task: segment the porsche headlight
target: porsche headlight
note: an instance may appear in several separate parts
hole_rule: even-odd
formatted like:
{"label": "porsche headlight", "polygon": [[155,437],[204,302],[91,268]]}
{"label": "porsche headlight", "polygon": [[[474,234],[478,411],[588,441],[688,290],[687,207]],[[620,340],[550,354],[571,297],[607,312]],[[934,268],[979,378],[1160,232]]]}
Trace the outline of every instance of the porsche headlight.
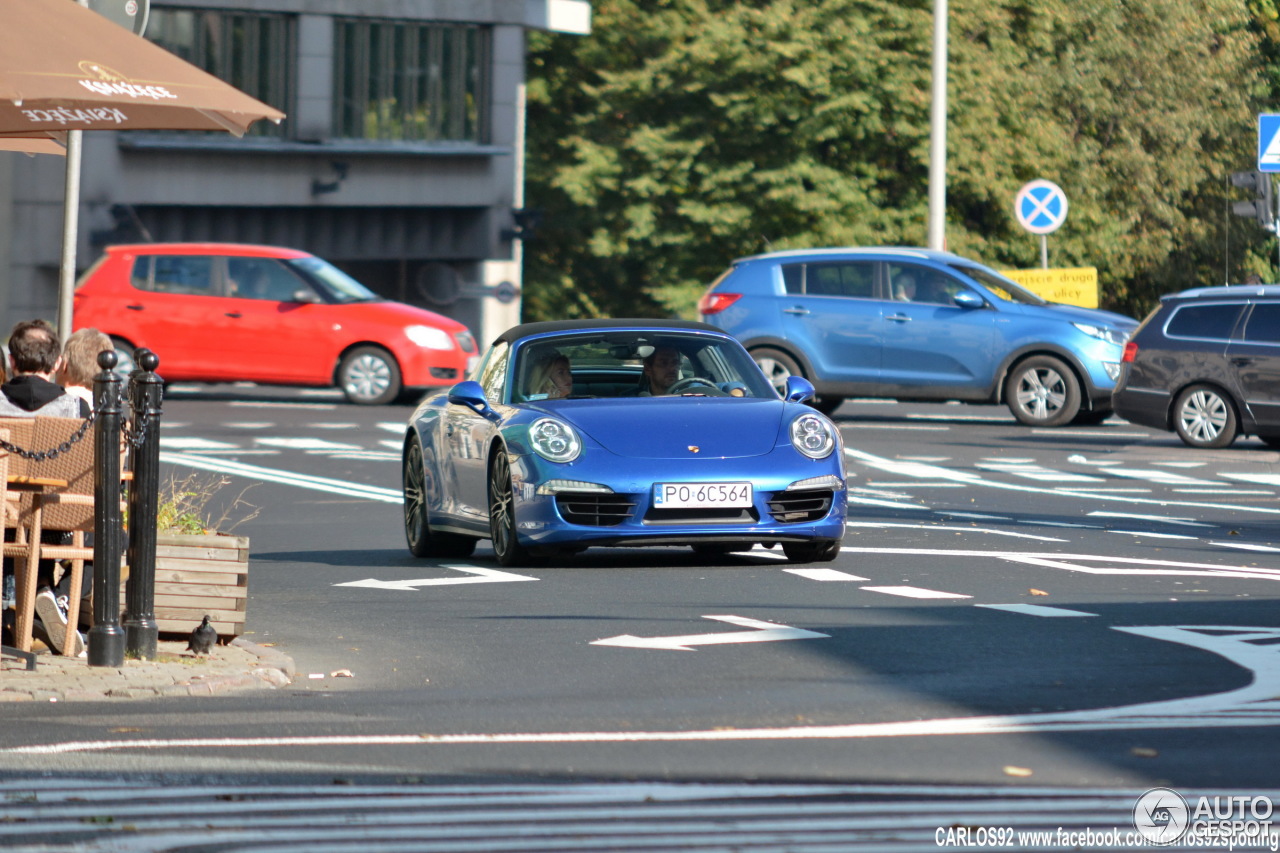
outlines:
{"label": "porsche headlight", "polygon": [[571,462],[578,457],[581,451],[581,442],[573,429],[563,422],[552,418],[540,418],[532,423],[529,429],[529,441],[534,451],[548,461],[563,463]]}
{"label": "porsche headlight", "polygon": [[1115,328],[1090,324],[1081,322],[1072,322],[1073,326],[1087,335],[1123,347],[1129,337],[1127,333]]}
{"label": "porsche headlight", "polygon": [[456,347],[453,338],[444,330],[424,325],[411,325],[404,328],[405,334],[411,342],[421,347],[437,350],[451,350]]}
{"label": "porsche headlight", "polygon": [[790,435],[793,446],[801,453],[813,459],[822,459],[829,455],[837,445],[833,427],[823,418],[815,414],[803,414],[793,420],[790,426]]}

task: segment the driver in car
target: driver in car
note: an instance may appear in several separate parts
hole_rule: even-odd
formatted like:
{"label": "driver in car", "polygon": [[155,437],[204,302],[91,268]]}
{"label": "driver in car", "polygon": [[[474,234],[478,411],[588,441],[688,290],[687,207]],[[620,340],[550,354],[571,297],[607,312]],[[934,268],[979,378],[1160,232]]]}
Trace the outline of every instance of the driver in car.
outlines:
{"label": "driver in car", "polygon": [[659,396],[667,393],[668,388],[679,379],[681,359],[679,351],[673,347],[660,346],[643,359],[643,377],[641,386],[634,396]]}

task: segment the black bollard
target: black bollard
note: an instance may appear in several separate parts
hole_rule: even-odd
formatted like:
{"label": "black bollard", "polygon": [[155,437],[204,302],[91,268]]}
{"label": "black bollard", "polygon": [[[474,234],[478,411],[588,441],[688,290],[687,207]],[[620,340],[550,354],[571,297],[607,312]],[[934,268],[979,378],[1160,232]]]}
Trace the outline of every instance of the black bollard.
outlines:
{"label": "black bollard", "polygon": [[160,416],[163,382],[154,372],[160,361],[155,353],[146,348],[135,351],[135,361],[139,368],[131,375],[129,389],[132,411],[130,432],[135,442],[132,449],[133,478],[129,493],[128,510],[130,519],[127,557],[130,573],[127,581],[124,627],[126,635],[126,652],[140,659],[153,661],[157,654],[158,628],[154,616],[156,540],[156,521],[158,509]]}
{"label": "black bollard", "polygon": [[93,608],[94,624],[89,632],[87,653],[89,666],[108,667],[123,667],[125,654],[125,635],[120,625],[120,562],[123,540],[120,511],[120,381],[113,369],[118,360],[115,351],[106,351],[99,354],[98,363],[103,370],[94,378],[94,394],[96,414],[94,500],[95,507]]}

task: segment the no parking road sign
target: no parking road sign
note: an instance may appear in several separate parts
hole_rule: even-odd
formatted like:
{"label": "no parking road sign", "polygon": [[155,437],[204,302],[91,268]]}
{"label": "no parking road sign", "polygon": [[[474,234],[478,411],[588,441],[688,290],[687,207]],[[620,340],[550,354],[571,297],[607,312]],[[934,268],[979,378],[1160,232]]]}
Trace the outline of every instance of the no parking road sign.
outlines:
{"label": "no parking road sign", "polygon": [[1258,151],[1257,170],[1263,172],[1280,172],[1280,114],[1259,114],[1258,119]]}
{"label": "no parking road sign", "polygon": [[1065,220],[1068,210],[1068,202],[1064,191],[1053,182],[1041,178],[1025,184],[1019,191],[1015,200],[1015,214],[1019,222],[1025,229],[1034,234],[1045,235],[1058,229]]}

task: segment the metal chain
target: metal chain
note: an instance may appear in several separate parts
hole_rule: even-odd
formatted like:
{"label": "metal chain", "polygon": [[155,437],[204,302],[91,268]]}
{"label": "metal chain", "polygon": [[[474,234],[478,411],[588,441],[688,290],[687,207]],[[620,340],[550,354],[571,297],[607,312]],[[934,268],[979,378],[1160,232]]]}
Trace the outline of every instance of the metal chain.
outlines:
{"label": "metal chain", "polygon": [[[0,440],[0,449],[23,458],[38,462],[54,459],[70,450],[73,445],[82,440],[96,420],[97,414],[95,409],[73,435],[55,447],[47,450],[34,451],[25,449],[6,441]],[[120,406],[128,405],[134,412],[140,428],[135,432],[130,428],[131,419],[121,419],[120,430],[126,441],[134,448],[140,448],[146,439],[149,427],[156,418],[149,414],[145,408],[139,414],[130,400],[126,400],[128,385],[121,384],[118,402]]]}
{"label": "metal chain", "polygon": [[56,458],[62,454],[69,452],[74,444],[83,439],[89,428],[96,419],[96,412],[92,412],[74,434],[54,448],[48,450],[34,451],[23,449],[6,441],[0,440],[0,448],[8,452],[33,461],[39,462]]}
{"label": "metal chain", "polygon": [[[148,428],[155,418],[149,415],[145,406],[140,413],[133,405],[129,400],[129,406],[139,424],[139,428],[136,433],[129,427],[133,419],[121,419],[121,431],[126,441],[135,449],[141,448],[147,436]],[[122,397],[124,396],[122,388]]]}

